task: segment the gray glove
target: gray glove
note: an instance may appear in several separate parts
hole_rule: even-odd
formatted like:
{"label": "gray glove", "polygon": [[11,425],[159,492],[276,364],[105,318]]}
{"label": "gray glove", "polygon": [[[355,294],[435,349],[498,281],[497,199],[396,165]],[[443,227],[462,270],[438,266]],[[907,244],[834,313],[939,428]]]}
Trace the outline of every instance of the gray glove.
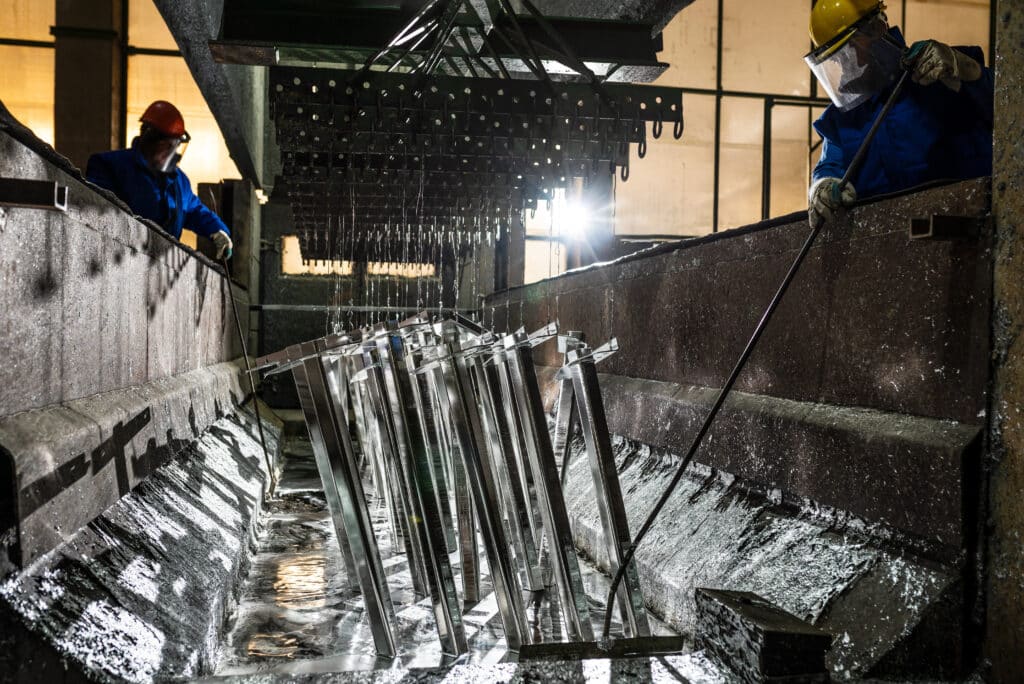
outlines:
{"label": "gray glove", "polygon": [[982,66],[969,56],[938,41],[930,40],[916,43],[912,46],[908,54],[912,80],[918,84],[927,86],[939,81],[952,90],[959,92],[962,82],[978,80],[982,75]]}
{"label": "gray glove", "polygon": [[809,190],[809,221],[813,227],[817,221],[826,222],[831,220],[836,209],[842,206],[848,206],[856,200],[857,194],[853,185],[848,183],[844,186],[841,195],[839,190],[841,179],[830,177],[825,177],[814,183]]}
{"label": "gray glove", "polygon": [[233,242],[225,231],[218,231],[210,237],[216,249],[216,259],[220,260],[224,258],[229,258],[232,256]]}

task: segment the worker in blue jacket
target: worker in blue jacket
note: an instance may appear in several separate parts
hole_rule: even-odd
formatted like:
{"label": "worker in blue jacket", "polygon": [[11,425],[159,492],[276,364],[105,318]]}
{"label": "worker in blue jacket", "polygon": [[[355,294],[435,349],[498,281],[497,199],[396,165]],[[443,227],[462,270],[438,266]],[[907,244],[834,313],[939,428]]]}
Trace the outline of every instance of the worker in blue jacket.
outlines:
{"label": "worker in blue jacket", "polygon": [[233,246],[228,228],[218,216],[204,205],[192,191],[190,180],[177,166],[190,140],[181,113],[168,101],[155,101],[142,113],[140,133],[129,149],[93,154],[87,164],[87,180],[116,194],[137,215],[155,222],[176,239],[180,239],[183,228],[188,228],[198,234],[209,237],[214,243],[217,259],[231,256]]}
{"label": "worker in blue jacket", "polygon": [[[979,47],[954,48],[936,41],[917,42],[908,50],[899,29],[887,26],[884,3],[876,0],[817,0],[812,7],[810,30],[815,49],[804,58],[833,102],[814,125],[824,142],[809,192],[810,220],[830,219],[835,209],[856,200],[907,189],[930,181],[966,179],[992,174],[993,78],[991,70],[983,67],[983,53]],[[861,168],[840,193],[840,179],[890,95],[903,69],[910,69],[911,80],[880,127]]]}

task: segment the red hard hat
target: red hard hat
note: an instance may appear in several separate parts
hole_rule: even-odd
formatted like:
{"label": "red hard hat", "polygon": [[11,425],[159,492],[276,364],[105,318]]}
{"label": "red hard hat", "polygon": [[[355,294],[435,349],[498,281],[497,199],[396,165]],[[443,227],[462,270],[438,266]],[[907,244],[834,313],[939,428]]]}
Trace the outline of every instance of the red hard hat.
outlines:
{"label": "red hard hat", "polygon": [[174,105],[166,101],[158,100],[150,104],[142,115],[139,121],[150,125],[158,131],[170,137],[181,137],[187,134],[182,115]]}

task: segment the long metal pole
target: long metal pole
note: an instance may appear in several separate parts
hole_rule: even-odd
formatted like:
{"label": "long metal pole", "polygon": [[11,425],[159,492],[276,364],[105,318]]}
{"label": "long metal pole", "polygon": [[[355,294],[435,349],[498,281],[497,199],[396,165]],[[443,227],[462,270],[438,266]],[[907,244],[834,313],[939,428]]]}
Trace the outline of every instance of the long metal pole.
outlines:
{"label": "long metal pole", "polygon": [[721,139],[723,78],[722,74],[723,62],[724,0],[719,0],[717,14],[716,65],[715,122],[714,135],[713,201],[712,232],[718,233],[719,228],[720,200],[719,193],[721,166]]}
{"label": "long metal pole", "polygon": [[[672,480],[648,516],[633,542],[624,555],[623,560],[612,580],[607,599],[602,637],[607,639],[617,590],[634,555],[637,547],[652,526],[658,515],[676,488],[723,404],[755,348],[768,323],[824,225],[824,220],[819,218],[814,224],[800,251],[761,318],[726,382],[719,392],[712,406]],[[880,126],[901,94],[909,77],[909,71],[904,71],[888,100],[876,119],[846,171],[840,183],[840,192],[859,171],[871,143]]]}
{"label": "long metal pole", "polygon": [[227,257],[223,256],[221,262],[223,266],[228,288],[228,297],[231,307],[246,369],[246,375],[249,381],[253,402],[253,406],[256,417],[261,446],[265,457],[271,484],[271,489],[275,489],[277,485],[277,477],[266,444],[259,407],[259,403],[252,371],[247,351],[247,346],[231,287],[231,280]]}

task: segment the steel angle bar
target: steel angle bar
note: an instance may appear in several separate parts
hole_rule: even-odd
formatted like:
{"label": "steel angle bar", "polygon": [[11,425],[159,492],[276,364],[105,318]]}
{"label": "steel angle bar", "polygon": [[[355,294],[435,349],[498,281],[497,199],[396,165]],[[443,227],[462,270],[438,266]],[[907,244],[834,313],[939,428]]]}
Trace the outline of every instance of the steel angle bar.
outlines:
{"label": "steel angle bar", "polygon": [[346,571],[345,584],[349,590],[358,590],[356,563],[350,546],[341,499],[343,495],[339,490],[335,469],[335,462],[342,464],[347,457],[343,450],[325,374],[320,370],[315,343],[309,342],[291,347],[292,356],[303,359],[292,370],[318,470],[322,480],[325,497],[331,515]]}
{"label": "steel angle bar", "polygon": [[377,345],[374,339],[364,340],[362,348],[364,378],[372,409],[373,419],[380,431],[382,450],[384,457],[387,483],[390,488],[397,515],[399,535],[403,541],[415,593],[419,597],[428,596],[427,573],[419,536],[416,532],[415,520],[418,514],[412,509],[411,494],[401,466],[396,432],[377,353]]}
{"label": "steel angle bar", "polygon": [[[364,462],[364,466],[368,467],[378,502],[389,502],[383,475],[383,458],[374,436],[376,425],[367,414],[367,407],[365,401],[366,386],[364,382],[353,382],[352,378],[361,370],[361,360],[355,357],[347,356],[342,359],[342,363],[346,365],[346,375],[350,385],[349,394],[352,402],[353,414],[353,422]],[[398,539],[396,533],[392,540]],[[391,520],[392,526],[395,521]]]}
{"label": "steel angle bar", "polygon": [[447,355],[443,363],[445,387],[449,398],[450,416],[460,449],[461,460],[465,468],[487,555],[494,589],[509,650],[517,650],[531,639],[519,576],[514,561],[509,552],[510,547],[501,518],[501,512],[498,505],[499,495],[492,470],[487,463],[485,439],[475,398],[472,391],[472,382],[466,360],[461,352],[460,329],[454,322],[446,321],[439,326]]}
{"label": "steel angle bar", "polygon": [[[576,406],[572,378],[569,374],[558,376],[559,388],[555,411],[555,426],[553,436],[553,451],[561,471],[561,484],[564,491],[567,484],[568,466],[570,459],[570,444],[575,428],[579,426],[579,414]],[[578,349],[584,345],[584,334],[580,331],[569,331],[564,334],[558,336],[558,349],[564,356],[570,350]]]}
{"label": "steel angle bar", "polygon": [[[577,409],[590,463],[611,571],[613,575],[617,572],[631,543],[630,531],[604,410],[595,362],[595,354],[584,348],[567,350],[566,361],[571,374]],[[635,563],[630,563],[617,595],[624,632],[629,637],[649,636],[651,632]]]}
{"label": "steel angle bar", "polygon": [[[392,476],[389,460],[385,450],[381,422],[377,420],[369,387],[367,382],[355,382],[356,391],[354,396],[358,397],[362,408],[366,442],[364,448],[369,450],[371,457],[372,471],[377,495],[387,511],[392,544],[392,548],[396,554],[407,548],[403,506],[397,496],[399,488],[397,478]],[[412,563],[411,554],[408,561]]]}
{"label": "steel angle bar", "polygon": [[458,594],[448,553],[444,527],[433,486],[431,458],[421,424],[417,418],[414,395],[419,389],[413,387],[412,377],[405,369],[405,343],[400,335],[391,332],[375,337],[376,353],[380,366],[375,372],[384,390],[392,418],[390,426],[410,507],[414,517],[409,520],[411,537],[419,546],[442,649],[446,654],[459,655],[468,651]]}
{"label": "steel angle bar", "polygon": [[504,337],[505,352],[519,413],[522,419],[528,454],[540,501],[544,527],[548,540],[567,632],[570,640],[592,641],[594,637],[588,602],[576,553],[568,514],[560,484],[560,480],[551,442],[532,355],[531,337],[521,331]]}
{"label": "steel angle bar", "polygon": [[[335,405],[330,395],[323,365],[314,357],[293,369],[293,374],[312,443],[315,457],[340,546],[343,550],[349,581],[356,581],[363,597],[377,654],[392,658],[397,652],[394,635],[395,615],[382,563],[373,530],[351,444],[348,440],[347,425],[339,424]],[[308,347],[301,350],[304,355]]]}
{"label": "steel angle bar", "polygon": [[439,363],[421,373],[426,379],[438,409],[435,413],[438,431],[442,436],[447,447],[446,459],[449,466],[449,480],[454,495],[454,499],[463,587],[463,597],[466,605],[474,605],[482,599],[480,558],[477,534],[477,512],[474,508],[465,462],[464,452],[472,447],[461,442],[465,430],[455,429],[454,422],[461,419],[455,414],[441,363]]}
{"label": "steel angle bar", "polygon": [[39,180],[16,178],[0,178],[0,206],[55,210],[60,211],[66,211],[68,207],[68,187],[52,180]]}
{"label": "steel angle bar", "polygon": [[[579,413],[594,483],[611,573],[617,572],[632,542],[629,521],[611,447],[594,357],[585,355],[581,350],[572,350],[566,354],[572,377],[572,384]],[[618,589],[618,609],[622,617],[623,629],[628,637],[642,637],[651,635],[635,562],[631,561],[622,584]]]}
{"label": "steel angle bar", "polygon": [[[414,374],[423,353],[408,348],[405,355],[406,371],[420,429],[423,435],[427,458],[430,483],[438,511],[448,551],[455,550],[456,538],[453,522],[454,518],[449,497],[449,489],[443,463],[444,458],[442,438],[438,430],[438,418],[432,396],[432,389],[425,375]],[[422,334],[417,334],[418,341],[425,346],[426,342]]]}
{"label": "steel angle bar", "polygon": [[544,588],[540,564],[540,558],[527,511],[528,500],[521,481],[504,408],[500,404],[502,397],[497,367],[486,362],[482,355],[474,355],[471,361],[481,405],[483,423],[490,452],[490,461],[503,496],[504,516],[507,522],[509,534],[514,543],[519,563],[523,586],[530,591],[538,591]]}
{"label": "steel angle bar", "polygon": [[529,458],[527,454],[526,435],[518,409],[503,346],[493,353],[491,365],[495,368],[501,399],[501,406],[504,410],[505,424],[510,432],[512,453],[510,464],[516,468],[521,489],[524,493],[526,506],[525,510],[528,524],[533,536],[533,543],[539,554],[543,552],[543,529],[541,512]]}

